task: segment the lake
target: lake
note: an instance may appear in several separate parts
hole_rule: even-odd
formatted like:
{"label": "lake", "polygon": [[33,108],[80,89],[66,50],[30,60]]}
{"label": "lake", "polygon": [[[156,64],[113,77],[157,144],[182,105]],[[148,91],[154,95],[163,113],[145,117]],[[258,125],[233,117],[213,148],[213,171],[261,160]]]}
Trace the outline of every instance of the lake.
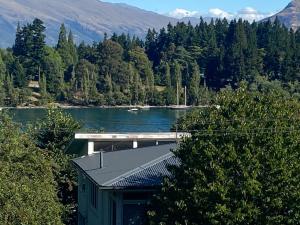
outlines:
{"label": "lake", "polygon": [[[161,108],[154,108],[147,110],[140,110],[136,112],[130,112],[126,109],[120,108],[111,108],[107,109],[99,108],[75,108],[71,109],[64,109],[65,112],[69,113],[83,125],[83,131],[95,132],[96,131],[103,130],[106,132],[168,132],[178,118],[186,114],[186,111],[176,110]],[[46,109],[9,109],[9,113],[13,118],[13,120],[22,124],[23,125],[33,122],[44,117],[46,112]]]}

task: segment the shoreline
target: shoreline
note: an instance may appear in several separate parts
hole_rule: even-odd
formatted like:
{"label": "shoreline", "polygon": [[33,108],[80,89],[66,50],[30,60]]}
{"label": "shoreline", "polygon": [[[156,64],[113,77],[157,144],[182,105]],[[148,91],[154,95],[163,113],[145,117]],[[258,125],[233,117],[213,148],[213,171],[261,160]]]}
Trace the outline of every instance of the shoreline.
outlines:
{"label": "shoreline", "polygon": [[70,105],[64,104],[54,103],[52,104],[51,104],[43,106],[23,106],[9,107],[3,106],[5,107],[0,107],[0,110],[5,109],[46,109],[50,106],[54,106],[61,109],[131,109],[135,108],[142,109],[184,109],[201,108],[209,107],[207,106],[187,106],[181,105],[177,107],[176,105],[164,106],[159,106],[131,105],[108,106],[84,106]]}

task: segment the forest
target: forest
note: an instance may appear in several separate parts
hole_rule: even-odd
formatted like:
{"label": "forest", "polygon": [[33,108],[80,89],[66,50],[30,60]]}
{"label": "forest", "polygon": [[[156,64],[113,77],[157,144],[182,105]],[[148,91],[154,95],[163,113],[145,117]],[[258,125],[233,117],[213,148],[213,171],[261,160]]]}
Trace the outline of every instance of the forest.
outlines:
{"label": "forest", "polygon": [[47,46],[45,40],[45,26],[42,20],[35,19],[32,23],[17,27],[14,45],[10,48],[0,50],[0,106],[40,106],[52,102],[72,105],[87,106],[146,105],[162,106],[176,104],[176,98],[179,94],[180,105],[184,103],[184,87],[187,91],[187,104],[192,105],[207,104],[212,95],[224,88],[236,89],[242,81],[246,81],[250,90],[257,90],[262,91],[275,89],[292,96],[299,97],[300,87],[299,81],[300,75],[300,32],[287,29],[277,20],[273,23],[269,21],[262,23],[234,20],[230,22],[225,19],[217,19],[207,23],[201,18],[198,25],[194,26],[190,24],[180,23],[162,28],[159,32],[150,28],[144,40],[127,34],[107,36],[102,40],[89,45],[83,42],[76,46],[72,32],[67,30],[65,26],[61,25],[56,46]]}

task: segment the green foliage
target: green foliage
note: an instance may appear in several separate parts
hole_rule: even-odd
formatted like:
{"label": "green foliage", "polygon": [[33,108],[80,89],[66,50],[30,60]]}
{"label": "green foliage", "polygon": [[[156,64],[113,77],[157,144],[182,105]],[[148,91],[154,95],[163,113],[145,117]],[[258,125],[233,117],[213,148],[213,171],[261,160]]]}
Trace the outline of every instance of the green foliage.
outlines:
{"label": "green foliage", "polygon": [[15,86],[21,88],[25,88],[27,83],[25,75],[25,71],[22,65],[18,59],[16,58],[11,66],[11,73],[15,79],[14,80]]}
{"label": "green foliage", "polygon": [[54,179],[57,183],[58,195],[59,200],[64,206],[63,222],[67,224],[76,224],[77,216],[76,212],[77,202],[77,190],[76,173],[70,162],[70,161],[74,156],[67,155],[65,152],[70,143],[73,139],[76,131],[80,128],[80,124],[74,120],[71,116],[58,109],[52,108],[47,109],[47,116],[40,120],[29,129],[31,134],[35,141],[37,146],[49,154],[49,156],[53,161],[52,170],[54,175]]}
{"label": "green foliage", "polygon": [[62,110],[54,108],[55,107],[50,107],[47,111],[47,116],[36,123],[34,130],[35,135],[34,136],[37,141],[37,146],[42,149],[46,149],[52,151],[59,149],[60,151],[64,152],[68,146],[71,140],[73,140],[76,129],[77,131],[80,127],[80,124],[74,120],[72,116],[68,114],[65,114]]}
{"label": "green foliage", "polygon": [[[174,26],[170,24],[159,31],[149,30],[144,41],[126,34],[106,36],[103,41],[89,45],[82,43],[77,47],[74,42],[72,31],[68,32],[63,23],[60,28],[57,44],[55,48],[45,46],[44,26],[42,21],[36,19],[31,23],[17,29],[15,43],[12,49],[1,51],[0,72],[2,82],[8,74],[12,76],[13,86],[21,90],[27,89],[27,84],[32,80],[38,82],[43,73],[46,77],[46,84],[49,98],[62,103],[81,105],[92,105],[145,104],[160,105],[183,104],[183,87],[187,87],[188,99],[188,104],[193,105],[207,104],[210,95],[230,85],[234,89],[239,87],[240,82],[245,81],[252,85],[255,90],[257,76],[271,82],[279,82],[283,92],[296,96],[295,89],[289,89],[300,80],[300,32],[289,30],[283,26],[276,20],[275,22],[251,23],[240,19],[231,21],[216,19],[208,23],[201,19],[198,24],[194,26],[180,22]],[[0,103],[10,105],[20,104],[20,100],[11,103],[10,96],[2,95]],[[42,95],[43,89],[33,88],[32,92],[38,92]],[[41,97],[37,104],[41,105],[47,102]],[[110,91],[106,90],[111,85]],[[157,90],[158,85],[162,90]]]}
{"label": "green foliage", "polygon": [[197,64],[196,63],[193,67],[193,71],[191,79],[189,85],[189,100],[190,102],[195,104],[198,105],[200,101],[200,73],[199,68]]}
{"label": "green foliage", "polygon": [[31,224],[35,225],[44,224],[50,224],[57,225],[62,224],[61,219],[62,208],[58,201],[50,161],[47,155],[35,146],[34,143],[28,135],[21,132],[20,128],[9,119],[5,114],[1,113],[0,118],[0,202],[0,223],[7,225]]}
{"label": "green foliage", "polygon": [[45,50],[46,55],[44,56],[43,63],[43,70],[46,76],[47,91],[52,94],[58,96],[63,92],[64,84],[63,65],[62,59],[57,51],[49,47],[46,47]]}
{"label": "green foliage", "polygon": [[64,24],[62,24],[60,28],[59,36],[58,41],[56,48],[62,59],[64,67],[64,69],[67,69],[71,66],[75,65],[77,62],[77,55],[76,48],[74,44],[73,36],[71,30],[67,39],[67,32]]}
{"label": "green foliage", "polygon": [[45,33],[44,35],[45,28],[42,21],[38,19],[34,19],[32,24],[28,24],[21,28],[18,25],[16,36],[15,43],[13,47],[13,52],[15,56],[19,58],[23,65],[26,69],[26,76],[27,80],[36,79],[40,74],[43,61],[45,54],[44,48],[45,46]]}
{"label": "green foliage", "polygon": [[293,225],[299,224],[300,216],[299,204],[300,200],[300,156],[299,152],[300,124],[299,114],[300,110],[300,105],[298,101],[278,94],[249,93],[244,85],[236,91],[224,90],[217,98],[215,107],[193,111],[181,121],[180,129],[192,132],[192,137],[186,139],[174,153],[180,162],[180,166],[170,168],[174,177],[165,180],[161,193],[154,202],[154,206],[160,206],[155,210],[148,212],[153,224],[203,224],[207,225],[214,224],[231,225],[246,224],[265,225],[288,224]]}
{"label": "green foliage", "polygon": [[92,64],[86,60],[80,60],[75,70],[76,77],[77,81],[76,86],[76,90],[81,90],[83,101],[87,104],[88,104],[97,98],[97,90],[96,86],[98,78],[98,76],[95,65]]}

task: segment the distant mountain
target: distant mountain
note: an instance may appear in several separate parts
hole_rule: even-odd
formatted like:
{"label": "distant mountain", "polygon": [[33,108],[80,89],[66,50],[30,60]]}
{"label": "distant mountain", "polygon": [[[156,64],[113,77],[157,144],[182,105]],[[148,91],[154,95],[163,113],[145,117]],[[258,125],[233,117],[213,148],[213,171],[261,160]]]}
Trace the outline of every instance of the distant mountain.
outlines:
{"label": "distant mountain", "polygon": [[144,37],[149,27],[159,29],[171,22],[176,24],[177,19],[165,16],[152,12],[144,10],[124,4],[116,4],[103,2],[96,0],[0,0],[0,47],[7,47],[12,45],[15,37],[15,30],[19,21],[21,25],[32,21],[35,17],[44,21],[47,28],[46,34],[48,44],[55,44],[57,40],[59,27],[63,22],[69,30],[71,28],[77,42],[84,41],[90,43],[94,41],[99,41],[106,32],[109,36],[114,32],[120,34],[124,32],[141,37]]}
{"label": "distant mountain", "polygon": [[271,17],[265,19],[262,21],[266,21],[270,19],[272,21],[276,20],[276,16],[283,24],[289,28],[293,28],[295,30],[299,28],[300,26],[300,0],[294,0],[288,4],[283,10],[276,14]]}

